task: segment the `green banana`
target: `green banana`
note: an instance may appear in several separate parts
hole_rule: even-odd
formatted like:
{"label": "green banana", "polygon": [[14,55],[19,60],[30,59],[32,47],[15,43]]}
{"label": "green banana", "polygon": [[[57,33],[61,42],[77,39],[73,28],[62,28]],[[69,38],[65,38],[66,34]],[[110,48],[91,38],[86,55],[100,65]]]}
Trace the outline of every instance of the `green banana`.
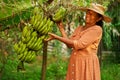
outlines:
{"label": "green banana", "polygon": [[32,16],[30,23],[33,24],[35,19],[35,16]]}
{"label": "green banana", "polygon": [[43,33],[46,34],[52,30],[51,26],[53,26],[53,21],[50,21],[49,26],[48,24],[47,30]]}
{"label": "green banana", "polygon": [[32,51],[29,51],[27,55],[24,60],[25,62],[29,62],[32,55]]}
{"label": "green banana", "polygon": [[66,12],[66,9],[65,8],[61,6],[57,12],[56,12],[54,16],[53,14],[53,20],[56,21],[56,22],[61,20],[64,16]]}
{"label": "green banana", "polygon": [[22,48],[21,53],[23,53],[24,52],[26,48],[26,44],[22,44],[24,45],[20,48]]}
{"label": "green banana", "polygon": [[21,59],[24,55],[23,54],[19,54],[18,56],[18,60],[22,60]]}
{"label": "green banana", "polygon": [[42,15],[38,15],[37,20],[37,22],[35,28],[37,30],[42,20]]}
{"label": "green banana", "polygon": [[35,44],[34,48],[33,46],[34,50],[39,50],[39,46],[41,46],[42,40],[42,39],[43,38],[39,37]]}
{"label": "green banana", "polygon": [[28,43],[30,41],[31,37],[29,36],[27,37],[26,38],[26,43]]}
{"label": "green banana", "polygon": [[45,17],[41,23],[38,28],[38,32],[40,32],[41,28],[44,28],[42,27],[46,24],[47,20],[47,17]]}
{"label": "green banana", "polygon": [[17,42],[16,44],[15,42],[14,46],[13,46],[15,51],[17,52],[19,47],[18,46]]}
{"label": "green banana", "polygon": [[26,25],[23,29],[22,35],[25,36],[26,36],[28,30]]}
{"label": "green banana", "polygon": [[33,48],[32,46],[33,50],[37,50],[35,48],[37,45],[38,44],[37,41],[36,41],[33,46]]}
{"label": "green banana", "polygon": [[49,18],[46,22],[46,24],[38,31],[42,34],[44,34],[44,32],[46,32],[48,24],[50,23],[50,19]]}
{"label": "green banana", "polygon": [[31,35],[31,31],[30,28],[25,36],[26,37],[30,36]]}
{"label": "green banana", "polygon": [[27,42],[27,47],[29,47],[32,43],[35,37],[33,35],[28,43]]}
{"label": "green banana", "polygon": [[37,35],[37,31],[33,31],[31,35],[35,37],[37,37],[38,33]]}
{"label": "green banana", "polygon": [[22,37],[22,42],[25,43],[26,43],[26,39],[23,35]]}
{"label": "green banana", "polygon": [[66,11],[66,9],[65,8],[61,6],[58,11],[57,13],[56,11],[56,15],[55,13],[54,17],[58,17],[60,15],[65,13]]}
{"label": "green banana", "polygon": [[25,51],[23,54],[22,52],[23,56],[18,60],[23,61],[24,61],[26,56],[27,56],[28,52],[29,51]]}
{"label": "green banana", "polygon": [[35,27],[38,20],[37,21],[38,15],[35,15],[34,22],[32,23],[33,25],[33,27]]}
{"label": "green banana", "polygon": [[59,17],[57,16],[61,15],[62,11],[62,7],[61,6],[58,10],[58,12],[57,10],[53,17]]}
{"label": "green banana", "polygon": [[37,37],[33,37],[35,38],[33,39],[31,44],[29,46],[30,49],[33,49],[34,45],[37,40]]}
{"label": "green banana", "polygon": [[35,50],[40,50],[42,48],[43,44],[42,42],[39,42],[35,48]]}
{"label": "green banana", "polygon": [[32,51],[31,55],[32,55],[30,59],[30,62],[34,61],[34,60],[36,57],[35,51]]}

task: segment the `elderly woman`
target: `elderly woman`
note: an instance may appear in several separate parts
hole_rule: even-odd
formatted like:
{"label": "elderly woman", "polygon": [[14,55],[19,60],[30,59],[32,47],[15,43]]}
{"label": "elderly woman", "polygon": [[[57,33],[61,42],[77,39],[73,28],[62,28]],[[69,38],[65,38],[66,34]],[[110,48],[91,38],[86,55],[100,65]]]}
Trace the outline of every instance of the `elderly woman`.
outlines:
{"label": "elderly woman", "polygon": [[69,38],[67,37],[65,32],[64,29],[62,22],[58,23],[58,26],[62,34],[62,37],[56,35],[52,33],[49,33],[50,37],[47,41],[55,39],[56,40],[58,40],[64,43],[69,47],[72,48],[72,52],[70,58],[70,62],[68,66],[67,77],[66,75],[66,80],[101,80],[100,75],[100,70],[99,61],[97,55],[98,46],[102,37],[102,31],[103,21],[108,22],[112,21],[111,20],[111,18],[110,18],[104,14],[105,10],[103,6],[99,4],[94,4],[93,2],[90,7],[86,8],[81,8],[81,10],[86,12],[85,23],[85,25],[83,26],[78,26],[75,30],[71,37]]}

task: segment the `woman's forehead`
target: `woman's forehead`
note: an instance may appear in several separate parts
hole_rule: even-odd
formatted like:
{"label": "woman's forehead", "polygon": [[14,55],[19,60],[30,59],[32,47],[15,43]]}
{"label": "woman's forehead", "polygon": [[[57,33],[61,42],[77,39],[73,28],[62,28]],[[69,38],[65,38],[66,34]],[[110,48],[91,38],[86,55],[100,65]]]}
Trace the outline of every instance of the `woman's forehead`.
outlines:
{"label": "woman's forehead", "polygon": [[96,15],[99,13],[95,13],[97,12],[91,10],[87,10],[87,14],[91,14]]}
{"label": "woman's forehead", "polygon": [[96,13],[96,12],[91,10],[87,10],[87,12]]}

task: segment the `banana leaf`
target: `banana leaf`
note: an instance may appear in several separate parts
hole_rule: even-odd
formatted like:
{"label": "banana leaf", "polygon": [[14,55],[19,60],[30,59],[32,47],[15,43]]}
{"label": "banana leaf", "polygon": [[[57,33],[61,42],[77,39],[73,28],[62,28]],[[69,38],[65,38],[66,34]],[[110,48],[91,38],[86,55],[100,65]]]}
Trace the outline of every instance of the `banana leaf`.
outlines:
{"label": "banana leaf", "polygon": [[17,24],[22,20],[24,20],[29,19],[32,14],[32,10],[34,7],[34,6],[31,1],[32,0],[2,0],[0,3],[0,26],[3,28],[0,28],[0,31],[5,29],[6,28],[11,25]]}

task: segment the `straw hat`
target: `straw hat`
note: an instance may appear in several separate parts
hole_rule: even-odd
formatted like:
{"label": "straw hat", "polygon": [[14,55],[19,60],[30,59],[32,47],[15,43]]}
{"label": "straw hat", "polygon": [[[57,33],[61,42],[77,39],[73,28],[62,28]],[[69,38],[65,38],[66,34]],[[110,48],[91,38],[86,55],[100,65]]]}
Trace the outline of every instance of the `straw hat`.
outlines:
{"label": "straw hat", "polygon": [[91,10],[96,12],[97,13],[101,14],[103,16],[103,20],[106,22],[111,22],[111,18],[105,15],[105,9],[102,5],[95,3],[93,3],[89,6],[91,7],[87,7],[79,8],[83,11]]}

